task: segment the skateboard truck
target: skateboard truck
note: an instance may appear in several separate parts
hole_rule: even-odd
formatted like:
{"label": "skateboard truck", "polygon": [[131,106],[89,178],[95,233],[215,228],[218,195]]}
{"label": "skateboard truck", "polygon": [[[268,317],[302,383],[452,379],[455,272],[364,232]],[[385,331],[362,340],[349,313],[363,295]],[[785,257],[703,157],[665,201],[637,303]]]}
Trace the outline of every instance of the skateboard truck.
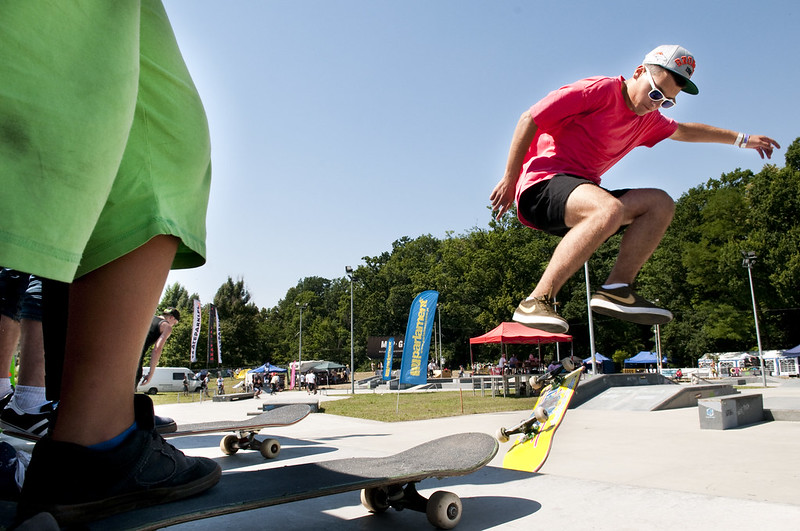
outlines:
{"label": "skateboard truck", "polygon": [[546,382],[551,381],[552,385],[559,386],[564,378],[564,373],[572,372],[578,366],[572,357],[568,357],[561,360],[558,366],[552,370],[544,374],[537,376],[533,376],[529,379],[529,383],[533,389],[537,390],[542,388]]}
{"label": "skateboard truck", "polygon": [[436,491],[427,499],[416,491],[416,482],[410,482],[405,485],[393,485],[369,488],[361,490],[361,501],[363,506],[372,513],[383,513],[391,507],[398,511],[408,509],[425,513],[430,523],[434,526],[441,529],[452,529],[460,522],[462,511],[462,504],[460,498],[451,492],[443,491]]}
{"label": "skateboard truck", "polygon": [[220,450],[226,455],[232,455],[241,449],[251,449],[259,451],[264,458],[271,459],[277,457],[280,452],[281,446],[278,440],[274,439],[266,439],[262,441],[255,438],[256,432],[249,430],[241,430],[237,434],[224,436],[220,443]]}
{"label": "skateboard truck", "polygon": [[533,416],[527,418],[516,425],[508,429],[501,427],[497,430],[496,435],[497,440],[503,443],[508,442],[510,436],[523,433],[529,437],[533,437],[539,433],[542,425],[546,422],[549,417],[547,410],[543,407],[539,406],[534,411]]}

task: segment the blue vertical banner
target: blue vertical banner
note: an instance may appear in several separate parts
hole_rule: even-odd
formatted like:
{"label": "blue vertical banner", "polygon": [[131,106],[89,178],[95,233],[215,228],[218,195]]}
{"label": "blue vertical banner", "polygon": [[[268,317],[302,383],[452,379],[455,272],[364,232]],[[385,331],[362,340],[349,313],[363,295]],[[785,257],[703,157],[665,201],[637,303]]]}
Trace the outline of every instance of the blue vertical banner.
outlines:
{"label": "blue vertical banner", "polygon": [[438,292],[434,290],[428,290],[419,294],[413,301],[410,312],[404,341],[400,377],[400,383],[406,383],[418,385],[427,383],[427,370],[428,356],[438,296]]}
{"label": "blue vertical banner", "polygon": [[390,337],[387,341],[386,351],[384,359],[383,366],[382,380],[387,381],[391,379],[392,364],[394,348],[395,341],[394,337]]}

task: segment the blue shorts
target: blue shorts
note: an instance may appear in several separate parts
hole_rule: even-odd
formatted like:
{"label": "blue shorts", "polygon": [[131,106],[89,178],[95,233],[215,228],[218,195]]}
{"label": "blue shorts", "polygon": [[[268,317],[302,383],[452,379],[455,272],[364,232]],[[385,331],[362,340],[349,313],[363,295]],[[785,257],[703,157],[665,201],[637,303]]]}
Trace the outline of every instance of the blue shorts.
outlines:
{"label": "blue shorts", "polygon": [[0,272],[0,314],[17,321],[28,319],[42,321],[42,283],[40,279],[14,270],[3,268]]}

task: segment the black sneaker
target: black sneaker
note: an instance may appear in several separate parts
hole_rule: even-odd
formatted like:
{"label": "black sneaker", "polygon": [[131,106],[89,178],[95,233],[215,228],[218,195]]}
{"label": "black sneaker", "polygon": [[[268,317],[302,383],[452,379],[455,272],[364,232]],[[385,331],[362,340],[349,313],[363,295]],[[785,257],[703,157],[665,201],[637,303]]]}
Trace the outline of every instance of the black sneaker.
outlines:
{"label": "black sneaker", "polygon": [[163,434],[172,433],[177,431],[177,424],[172,418],[160,416],[155,415],[154,419],[155,429],[159,434]]}
{"label": "black sneaker", "polygon": [[645,325],[661,325],[670,322],[673,317],[672,313],[665,309],[661,308],[639,296],[630,286],[611,289],[600,289],[593,294],[590,305],[592,310],[597,313],[614,317],[622,320]]}
{"label": "black sneaker", "polygon": [[95,450],[71,443],[54,441],[48,434],[35,445],[18,506],[17,519],[21,521],[39,512],[50,512],[62,526],[69,526],[103,518],[117,513],[185,498],[206,490],[217,483],[221,474],[221,468],[211,459],[187,456],[167,443],[154,429],[154,418],[152,402],[148,396],[136,394],[134,399],[137,428],[119,447],[107,451]]}
{"label": "black sneaker", "polygon": [[20,462],[16,448],[5,441],[0,441],[0,500],[18,500],[20,488],[17,483],[17,475],[21,465],[24,471],[24,461]]}
{"label": "black sneaker", "polygon": [[513,320],[527,326],[548,332],[555,333],[566,333],[569,328],[567,321],[558,315],[555,311],[553,301],[547,296],[524,300],[520,303],[513,315]]}
{"label": "black sneaker", "polygon": [[41,406],[39,412],[35,413],[27,413],[18,408],[14,400],[11,400],[5,408],[0,413],[0,428],[12,435],[22,437],[31,440],[36,440],[44,436],[47,432],[51,418],[56,407],[54,402],[48,402]]}

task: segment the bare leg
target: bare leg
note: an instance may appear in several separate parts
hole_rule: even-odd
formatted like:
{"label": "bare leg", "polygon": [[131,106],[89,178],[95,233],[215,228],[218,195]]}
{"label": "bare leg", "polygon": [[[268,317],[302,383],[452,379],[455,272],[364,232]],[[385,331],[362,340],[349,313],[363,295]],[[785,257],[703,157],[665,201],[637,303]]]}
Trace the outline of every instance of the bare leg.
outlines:
{"label": "bare leg", "polygon": [[20,364],[18,378],[18,385],[36,387],[45,387],[44,347],[41,321],[30,319],[22,319],[21,324],[20,357]]}
{"label": "bare leg", "polygon": [[546,295],[555,296],[564,284],[591,256],[608,238],[616,232],[624,221],[623,203],[601,188],[590,184],[578,186],[570,195],[566,207],[565,223],[572,228],[562,239],[557,246],[546,269],[531,296],[540,297]]}
{"label": "bare leg", "polygon": [[76,280],[70,287],[66,347],[59,416],[53,432],[53,439],[87,446],[111,439],[128,428],[134,421],[133,392],[129,385],[125,385],[135,373],[144,340],[177,248],[178,239],[170,236],[156,236],[145,244],[128,254]]}
{"label": "bare leg", "polygon": [[0,377],[8,377],[11,368],[12,358],[18,344],[20,337],[20,323],[4,315],[0,317]]}
{"label": "bare leg", "polygon": [[673,218],[675,205],[671,197],[663,191],[654,189],[637,189],[629,192],[620,198],[625,210],[626,223],[631,223],[624,233],[615,265],[605,284],[618,283],[632,284],[640,269],[656,249]]}
{"label": "bare leg", "polygon": [[538,297],[545,295],[555,296],[564,284],[591,256],[599,247],[623,225],[629,225],[625,231],[616,263],[606,283],[624,282],[630,284],[659,243],[671,221],[674,210],[674,202],[664,191],[653,189],[636,189],[630,191],[618,199],[602,189],[592,185],[581,185],[574,190],[567,201],[565,221],[571,229],[558,244],[542,277],[531,295]]}

